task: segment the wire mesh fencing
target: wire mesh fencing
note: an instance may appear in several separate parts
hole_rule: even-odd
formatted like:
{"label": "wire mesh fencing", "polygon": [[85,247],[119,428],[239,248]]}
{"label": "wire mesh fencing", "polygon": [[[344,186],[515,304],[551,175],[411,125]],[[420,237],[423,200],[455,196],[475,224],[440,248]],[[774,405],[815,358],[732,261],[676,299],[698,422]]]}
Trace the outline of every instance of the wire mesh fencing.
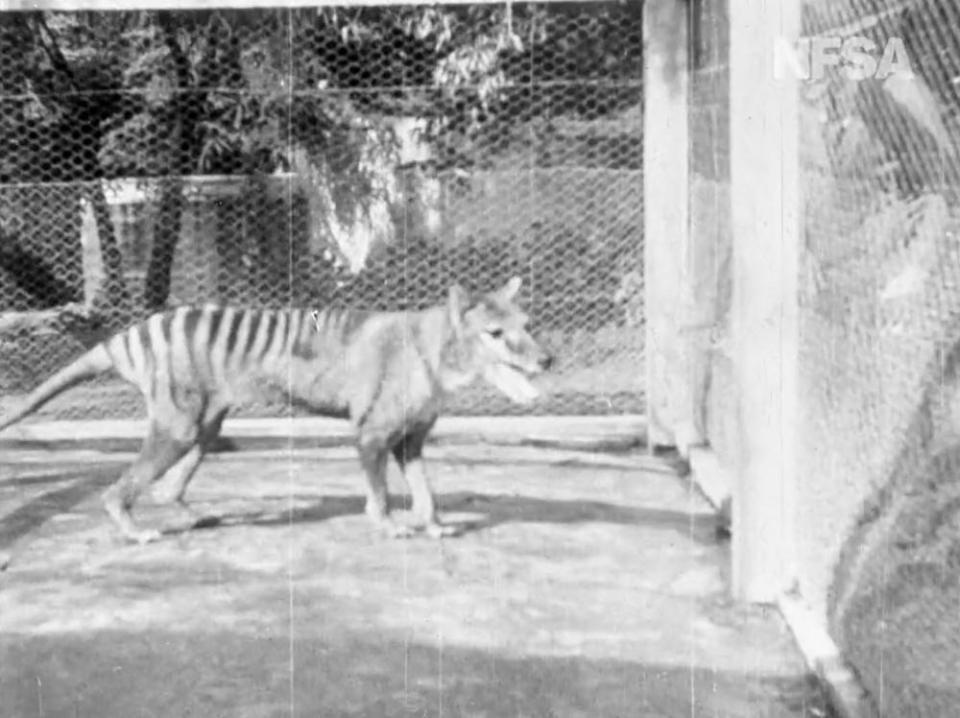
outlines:
{"label": "wire mesh fencing", "polygon": [[[106,334],[163,307],[212,302],[264,307],[342,305],[379,309],[410,309],[438,303],[455,280],[475,292],[497,287],[514,274],[524,278],[521,301],[531,313],[533,329],[558,356],[557,370],[543,399],[527,412],[576,414],[637,412],[643,410],[642,113],[640,3],[355,7],[300,9],[0,13],[0,394],[11,401]],[[44,409],[46,418],[133,416],[142,410],[135,391],[108,377],[73,390]],[[479,385],[454,398],[454,413],[510,413],[520,409]],[[262,415],[288,411],[284,406],[251,406],[243,411]]]}
{"label": "wire mesh fencing", "polygon": [[804,5],[804,35],[813,42],[830,41],[836,61],[802,84],[801,163],[805,242],[802,255],[800,351],[801,441],[798,501],[798,558],[802,592],[827,610],[834,636],[884,716],[953,716],[960,696],[960,573],[960,491],[958,487],[957,359],[960,336],[960,215],[956,190],[960,62],[960,16],[955,4],[938,0],[831,2],[808,0]]}

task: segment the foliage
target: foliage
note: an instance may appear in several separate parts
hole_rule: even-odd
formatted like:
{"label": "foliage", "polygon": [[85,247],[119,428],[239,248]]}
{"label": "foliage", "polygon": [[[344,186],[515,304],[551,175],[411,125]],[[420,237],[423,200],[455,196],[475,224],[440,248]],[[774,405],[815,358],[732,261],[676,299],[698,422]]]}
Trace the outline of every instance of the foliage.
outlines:
{"label": "foliage", "polygon": [[[433,138],[448,137],[447,155],[463,159],[471,146],[502,121],[542,115],[556,105],[548,93],[533,93],[532,79],[555,81],[575,76],[611,80],[638,73],[639,43],[619,32],[620,43],[606,39],[625,11],[620,6],[602,7],[571,32],[571,11],[530,5],[511,7],[479,5],[444,8],[424,6],[231,11],[5,14],[2,26],[5,71],[0,86],[5,143],[17,152],[4,152],[0,172],[18,180],[38,166],[32,159],[45,154],[60,159],[58,179],[77,176],[74,155],[87,153],[82,168],[110,176],[158,176],[177,171],[171,152],[179,112],[186,111],[195,123],[184,140],[189,171],[197,173],[268,172],[289,164],[286,148],[295,143],[345,166],[357,163],[357,130],[391,114],[413,114],[432,118]],[[595,113],[604,109],[596,93],[584,89],[565,108]],[[49,140],[38,144],[34,137],[45,132]],[[90,164],[91,151],[99,161],[99,169]],[[54,167],[41,163],[47,179]],[[72,137],[71,147],[54,146]]]}
{"label": "foliage", "polygon": [[[385,192],[381,175],[395,165],[399,139],[390,130],[391,117],[408,116],[428,119],[426,132],[442,165],[475,166],[490,156],[493,143],[530,142],[522,127],[530,121],[547,122],[557,113],[595,117],[636,99],[609,84],[639,75],[639,37],[611,30],[639,12],[635,4],[607,4],[588,9],[559,6],[414,6],[305,9],[7,13],[0,22],[4,50],[0,86],[0,182],[91,181],[104,177],[165,177],[146,282],[148,306],[161,307],[169,298],[170,276],[183,213],[183,176],[194,174],[254,174],[287,171],[326,182],[322,211],[355,222],[357,205]],[[94,202],[102,240],[110,222],[103,197]],[[552,277],[569,269],[551,268]]]}

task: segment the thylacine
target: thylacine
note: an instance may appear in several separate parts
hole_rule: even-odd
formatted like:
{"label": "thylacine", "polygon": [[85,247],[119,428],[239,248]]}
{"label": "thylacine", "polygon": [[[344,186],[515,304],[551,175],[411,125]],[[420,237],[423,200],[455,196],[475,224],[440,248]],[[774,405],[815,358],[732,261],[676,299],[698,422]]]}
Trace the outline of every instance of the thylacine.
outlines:
{"label": "thylacine", "polygon": [[530,401],[538,393],[526,378],[550,368],[552,359],[527,332],[527,317],[514,302],[521,281],[514,277],[500,290],[481,295],[475,302],[458,285],[450,288],[446,304],[416,312],[368,312],[346,309],[310,310],[251,310],[226,307],[178,308],[152,316],[97,345],[37,387],[17,410],[0,420],[0,431],[23,418],[69,387],[111,369],[140,389],[146,401],[148,430],[139,456],[103,497],[105,509],[124,537],[141,543],[157,539],[161,532],[136,527],[130,512],[141,492],[163,476],[166,498],[186,508],[185,491],[232,405],[276,390],[318,414],[348,418],[355,431],[360,460],[366,479],[366,514],[392,536],[407,536],[413,529],[392,522],[387,505],[386,467],[391,454],[400,465],[413,497],[413,511],[429,535],[439,537],[453,532],[437,520],[434,499],[422,461],[423,444],[440,413],[444,396],[482,377],[518,402]]}

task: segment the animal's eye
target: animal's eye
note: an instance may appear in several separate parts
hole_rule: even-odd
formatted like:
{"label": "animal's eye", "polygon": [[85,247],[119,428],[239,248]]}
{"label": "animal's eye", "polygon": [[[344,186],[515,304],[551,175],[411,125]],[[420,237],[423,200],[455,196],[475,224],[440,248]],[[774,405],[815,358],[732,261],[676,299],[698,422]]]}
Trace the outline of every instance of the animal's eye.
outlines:
{"label": "animal's eye", "polygon": [[501,338],[503,334],[503,330],[499,328],[489,329],[488,333],[492,338],[497,339]]}

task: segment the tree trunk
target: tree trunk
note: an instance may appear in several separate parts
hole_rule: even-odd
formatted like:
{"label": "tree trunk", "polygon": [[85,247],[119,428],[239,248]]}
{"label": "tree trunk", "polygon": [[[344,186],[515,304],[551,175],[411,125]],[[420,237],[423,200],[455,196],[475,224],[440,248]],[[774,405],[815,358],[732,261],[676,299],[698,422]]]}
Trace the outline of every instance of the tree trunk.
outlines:
{"label": "tree trunk", "polygon": [[190,92],[191,78],[189,61],[177,38],[175,21],[170,12],[159,12],[158,19],[175,70],[177,91],[171,103],[171,116],[173,124],[170,140],[170,160],[167,164],[170,176],[163,181],[157,222],[146,276],[145,303],[148,311],[158,311],[165,307],[170,294],[173,262],[180,235],[184,205],[183,186],[183,175],[189,174],[193,162],[199,109],[204,99]]}
{"label": "tree trunk", "polygon": [[173,263],[180,235],[184,204],[183,187],[183,179],[177,175],[165,179],[162,184],[159,208],[146,278],[145,295],[145,305],[148,312],[160,311],[165,307],[168,300],[171,286]]}
{"label": "tree trunk", "polygon": [[89,196],[96,225],[104,273],[104,284],[102,293],[94,299],[94,309],[97,316],[101,317],[105,329],[110,330],[117,329],[130,323],[134,317],[134,309],[123,273],[122,256],[101,181],[94,181]]}
{"label": "tree trunk", "polygon": [[[89,341],[95,341],[94,337],[98,331],[114,331],[128,324],[133,317],[133,307],[123,274],[122,257],[101,181],[101,174],[95,143],[81,143],[75,154],[80,159],[81,178],[90,183],[90,190],[86,192],[95,220],[104,272],[104,290],[94,298],[93,313],[83,316],[81,323]],[[80,89],[73,72],[60,47],[56,36],[46,23],[43,13],[35,12],[29,16],[34,24],[34,37],[55,69],[76,91]],[[67,106],[75,122],[96,126],[105,116],[97,112],[103,110],[103,105],[91,112],[88,105],[81,104],[71,108],[68,101]]]}

